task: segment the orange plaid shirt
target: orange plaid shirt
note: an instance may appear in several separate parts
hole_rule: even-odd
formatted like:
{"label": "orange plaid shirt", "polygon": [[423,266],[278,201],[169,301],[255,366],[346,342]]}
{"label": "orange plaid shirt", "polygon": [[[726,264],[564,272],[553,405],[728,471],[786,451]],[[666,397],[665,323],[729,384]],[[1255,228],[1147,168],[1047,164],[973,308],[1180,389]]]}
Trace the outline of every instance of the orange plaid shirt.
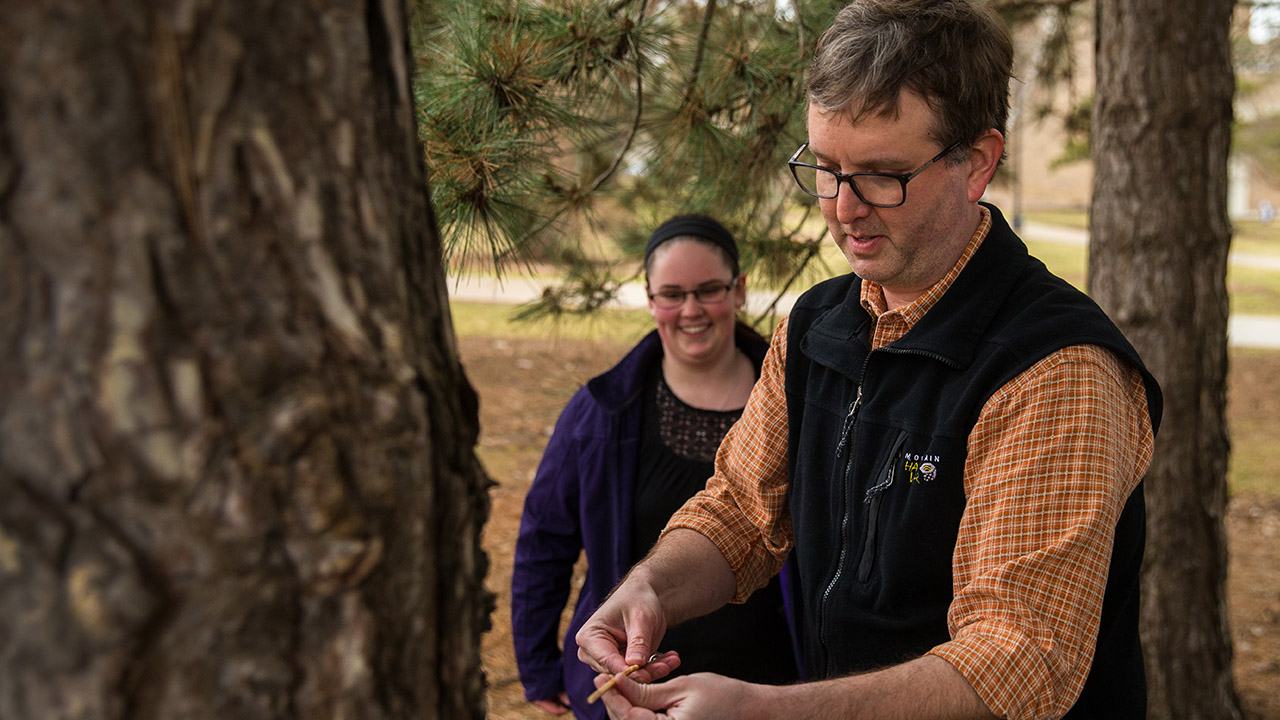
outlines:
{"label": "orange plaid shirt", "polygon": [[[1059,717],[1073,705],[1086,680],[1092,660],[1116,524],[1123,506],[1150,464],[1154,443],[1143,381],[1138,371],[1097,346],[1069,346],[1044,358],[990,396],[969,438],[964,477],[966,503],[953,556],[953,598],[947,617],[950,640],[929,651],[955,665],[995,714],[1011,718]],[[688,528],[707,536],[724,554],[736,576],[738,603],[778,572],[794,541],[786,489],[788,420],[784,389],[788,323],[785,318],[776,329],[758,381],[741,418],[722,442],[708,486],[673,516],[666,529]],[[879,284],[863,280],[861,304],[875,319],[872,348],[880,348],[902,337],[944,294],[986,237],[991,214],[983,207],[983,219],[959,261],[947,275],[913,303],[888,312]]]}

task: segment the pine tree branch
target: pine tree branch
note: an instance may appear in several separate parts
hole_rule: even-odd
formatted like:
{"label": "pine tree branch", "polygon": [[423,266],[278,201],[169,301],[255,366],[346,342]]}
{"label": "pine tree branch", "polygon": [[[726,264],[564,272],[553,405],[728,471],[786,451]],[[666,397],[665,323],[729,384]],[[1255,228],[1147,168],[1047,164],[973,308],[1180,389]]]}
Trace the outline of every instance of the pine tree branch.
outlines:
{"label": "pine tree branch", "polygon": [[684,94],[683,103],[688,103],[691,98],[698,81],[709,35],[709,31],[711,26],[716,6],[716,0],[707,0],[703,21],[701,28],[693,66],[690,72],[689,81]]}
{"label": "pine tree branch", "polygon": [[[771,315],[775,313],[778,305],[784,296],[804,272],[820,251],[822,246],[822,240],[820,236],[817,240],[811,242],[807,252],[804,257],[772,300],[754,320],[752,325],[758,325]],[[806,205],[804,214],[792,231],[786,236],[785,240],[793,240],[798,235],[812,213],[813,205]]]}
{"label": "pine tree branch", "polygon": [[796,50],[798,58],[803,59],[807,57],[809,52],[806,37],[806,26],[802,17],[799,17],[799,12],[797,7],[797,18],[795,23],[796,33]]}
{"label": "pine tree branch", "polygon": [[[595,178],[593,182],[578,194],[582,196],[591,195],[614,175],[632,146],[641,126],[644,105],[643,100],[643,55],[633,41],[632,52],[634,56],[636,81],[635,98],[635,112],[622,147],[616,155],[608,168]],[[514,254],[530,240],[546,230],[568,210],[568,205],[563,205],[552,213],[495,259],[495,266],[505,263],[513,259]],[[645,4],[641,2],[640,13],[636,20],[635,27],[639,27],[644,22]],[[632,0],[622,0],[613,7],[620,8]]]}
{"label": "pine tree branch", "polygon": [[[608,12],[611,16],[616,14],[624,9],[629,5],[637,1],[638,0],[617,0],[609,7]],[[647,4],[646,2],[641,1],[641,15],[643,16],[644,11]]]}
{"label": "pine tree branch", "polygon": [[[643,114],[643,106],[642,56],[638,48],[633,45],[632,50],[635,60],[636,83],[635,98],[635,113],[627,136],[621,149],[617,154],[609,168],[600,174],[586,191],[586,194],[591,194],[600,188],[606,180],[613,176],[629,151],[639,131]],[[637,27],[643,20],[644,8],[642,4],[639,18],[637,18]]]}

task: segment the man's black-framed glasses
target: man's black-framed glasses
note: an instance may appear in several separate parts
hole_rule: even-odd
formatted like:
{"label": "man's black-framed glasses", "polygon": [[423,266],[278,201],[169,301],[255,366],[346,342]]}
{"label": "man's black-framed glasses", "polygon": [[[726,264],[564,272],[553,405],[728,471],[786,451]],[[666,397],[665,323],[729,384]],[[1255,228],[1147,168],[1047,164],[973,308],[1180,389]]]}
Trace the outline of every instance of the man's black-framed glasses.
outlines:
{"label": "man's black-framed glasses", "polygon": [[703,284],[692,290],[685,290],[677,288],[665,287],[655,292],[648,293],[648,297],[660,308],[670,310],[683,306],[686,297],[692,295],[700,305],[718,304],[726,299],[733,283],[709,282]]}
{"label": "man's black-framed glasses", "polygon": [[832,199],[838,196],[840,182],[846,182],[862,202],[868,205],[881,208],[897,207],[905,203],[907,183],[961,145],[960,140],[948,146],[928,161],[913,171],[903,174],[876,172],[841,173],[797,160],[810,144],[806,141],[788,161],[788,165],[798,185],[808,194],[823,199]]}

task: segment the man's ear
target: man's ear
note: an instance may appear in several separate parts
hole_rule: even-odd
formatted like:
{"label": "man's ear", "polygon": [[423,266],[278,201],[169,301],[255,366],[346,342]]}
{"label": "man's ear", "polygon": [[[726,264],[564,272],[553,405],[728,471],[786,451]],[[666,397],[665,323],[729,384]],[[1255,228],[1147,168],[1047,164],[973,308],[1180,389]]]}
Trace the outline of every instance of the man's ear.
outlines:
{"label": "man's ear", "polygon": [[981,199],[993,177],[1004,149],[1004,136],[997,130],[993,128],[985,132],[969,149],[970,170],[967,180],[969,202],[976,202]]}

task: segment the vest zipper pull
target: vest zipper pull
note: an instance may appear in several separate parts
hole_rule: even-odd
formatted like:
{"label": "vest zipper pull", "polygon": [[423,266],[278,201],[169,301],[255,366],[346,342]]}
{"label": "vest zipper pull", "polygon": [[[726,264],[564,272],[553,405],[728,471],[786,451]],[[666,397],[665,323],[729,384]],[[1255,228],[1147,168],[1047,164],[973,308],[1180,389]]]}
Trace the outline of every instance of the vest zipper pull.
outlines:
{"label": "vest zipper pull", "polygon": [[847,443],[852,426],[861,402],[862,394],[862,385],[858,384],[856,392],[856,396],[842,425],[840,440],[836,449],[836,457],[839,458],[842,451]]}

